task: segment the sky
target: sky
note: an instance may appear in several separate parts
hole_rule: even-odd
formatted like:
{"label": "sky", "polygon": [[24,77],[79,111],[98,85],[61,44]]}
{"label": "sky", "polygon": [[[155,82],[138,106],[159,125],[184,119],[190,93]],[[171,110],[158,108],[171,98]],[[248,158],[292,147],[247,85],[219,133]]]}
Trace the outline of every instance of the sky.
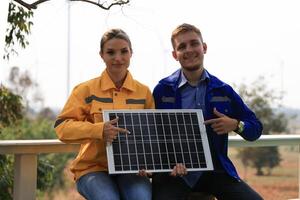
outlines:
{"label": "sky", "polygon": [[[68,36],[68,1],[52,0],[40,5],[34,12],[33,25],[31,34],[28,38],[30,45],[25,49],[19,51],[19,56],[14,56],[8,61],[0,61],[0,77],[1,83],[6,83],[10,67],[17,66],[24,70],[28,70],[34,80],[38,81],[40,92],[44,98],[44,106],[62,108],[73,87],[82,82],[90,79],[99,76],[105,67],[99,55],[99,42],[103,33],[110,28],[121,28],[126,31],[131,39],[133,47],[133,55],[129,69],[135,78],[148,86],[152,90],[159,80],[179,68],[179,64],[173,59],[170,38],[172,30],[178,25],[185,22],[193,24],[200,28],[208,48],[204,63],[206,69],[227,83],[238,85],[243,84],[250,85],[261,76],[265,77],[268,88],[278,92],[285,92],[281,103],[287,107],[300,109],[299,80],[300,64],[299,54],[300,50],[300,14],[299,10],[300,1],[296,0],[188,0],[181,1],[167,0],[131,0],[130,4],[122,7],[117,6],[108,11],[101,9],[94,5],[82,2],[70,2],[70,32]],[[68,48],[69,47],[70,79],[68,88],[67,80]]]}

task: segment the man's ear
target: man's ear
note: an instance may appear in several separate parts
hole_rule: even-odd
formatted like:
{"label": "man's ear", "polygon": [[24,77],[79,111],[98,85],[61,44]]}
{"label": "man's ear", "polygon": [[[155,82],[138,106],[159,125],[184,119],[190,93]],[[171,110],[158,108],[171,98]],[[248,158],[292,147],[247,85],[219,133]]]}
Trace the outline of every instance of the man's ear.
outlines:
{"label": "man's ear", "polygon": [[172,54],[174,59],[177,60],[178,60],[177,57],[176,51],[174,50],[173,49]]}
{"label": "man's ear", "polygon": [[206,53],[207,51],[207,45],[204,41],[203,43],[203,52]]}

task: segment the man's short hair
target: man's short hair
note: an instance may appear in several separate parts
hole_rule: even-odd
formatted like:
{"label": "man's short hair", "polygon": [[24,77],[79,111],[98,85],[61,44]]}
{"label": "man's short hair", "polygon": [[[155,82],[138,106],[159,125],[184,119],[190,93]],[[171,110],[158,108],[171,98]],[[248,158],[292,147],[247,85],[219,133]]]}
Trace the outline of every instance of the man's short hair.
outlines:
{"label": "man's short hair", "polygon": [[173,48],[174,48],[175,37],[176,37],[181,34],[183,33],[190,32],[195,32],[200,38],[203,43],[203,40],[201,32],[198,28],[193,25],[186,23],[184,23],[176,27],[172,33],[171,38],[171,40]]}

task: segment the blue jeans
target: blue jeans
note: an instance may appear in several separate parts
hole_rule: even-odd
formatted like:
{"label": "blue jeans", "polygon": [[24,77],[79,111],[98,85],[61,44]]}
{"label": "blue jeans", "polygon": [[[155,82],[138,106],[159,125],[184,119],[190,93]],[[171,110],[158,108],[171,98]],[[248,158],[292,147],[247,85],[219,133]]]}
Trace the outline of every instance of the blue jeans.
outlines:
{"label": "blue jeans", "polygon": [[93,172],[85,175],[79,178],[76,183],[78,192],[87,199],[90,200],[141,200],[139,199],[147,200],[151,200],[152,196],[152,188],[150,183],[149,178],[140,176],[135,174],[128,174],[110,175],[106,172]]}

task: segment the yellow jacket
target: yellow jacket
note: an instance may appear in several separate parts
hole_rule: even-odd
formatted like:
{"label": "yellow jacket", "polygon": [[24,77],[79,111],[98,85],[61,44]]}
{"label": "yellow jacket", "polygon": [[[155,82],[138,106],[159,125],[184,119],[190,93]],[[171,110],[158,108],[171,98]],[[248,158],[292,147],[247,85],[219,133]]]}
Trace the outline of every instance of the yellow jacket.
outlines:
{"label": "yellow jacket", "polygon": [[150,109],[154,108],[154,103],[152,95],[148,87],[133,79],[132,76],[128,70],[127,76],[121,89],[117,89],[105,69],[101,75],[101,76],[78,85],[73,89],[72,93],[58,117],[55,123],[55,130],[57,135],[60,140],[66,143],[79,143],[81,144],[79,152],[76,158],[71,165],[71,170],[74,174],[75,181],[76,180],[86,173],[98,171],[107,171],[108,167],[106,153],[106,147],[103,141],[103,121],[102,110],[109,109]]}

